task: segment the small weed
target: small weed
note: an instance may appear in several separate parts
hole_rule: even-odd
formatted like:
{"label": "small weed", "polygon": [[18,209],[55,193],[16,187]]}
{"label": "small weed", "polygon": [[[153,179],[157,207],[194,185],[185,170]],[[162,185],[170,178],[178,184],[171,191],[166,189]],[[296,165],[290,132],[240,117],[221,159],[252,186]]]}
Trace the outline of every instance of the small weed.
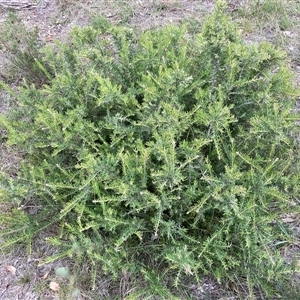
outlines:
{"label": "small weed", "polygon": [[26,285],[31,283],[32,281],[32,276],[28,273],[23,275],[18,279],[18,283],[22,285]]}
{"label": "small weed", "polygon": [[289,18],[288,16],[284,16],[280,18],[279,22],[279,26],[280,30],[284,31],[285,30],[286,30],[292,26],[293,24]]}
{"label": "small weed", "polygon": [[177,0],[155,0],[153,1],[152,2],[152,6],[154,11],[158,12],[162,12],[166,10],[179,8],[181,4],[181,2]]}
{"label": "small weed", "polygon": [[40,295],[44,294],[45,291],[49,291],[49,282],[46,280],[45,280],[40,279],[35,282],[34,289],[38,295]]}
{"label": "small weed", "polygon": [[266,1],[250,2],[246,3],[239,8],[237,15],[245,20],[245,22],[251,22],[253,26],[252,31],[258,29],[262,31],[271,30],[276,32],[290,28],[296,24],[297,6],[296,1],[279,0],[277,1]]}

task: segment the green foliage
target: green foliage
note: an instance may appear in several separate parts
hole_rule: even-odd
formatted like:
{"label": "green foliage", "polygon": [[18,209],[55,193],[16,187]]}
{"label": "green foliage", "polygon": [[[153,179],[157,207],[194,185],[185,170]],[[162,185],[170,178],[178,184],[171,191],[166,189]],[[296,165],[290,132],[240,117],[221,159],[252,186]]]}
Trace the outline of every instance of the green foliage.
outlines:
{"label": "green foliage", "polygon": [[42,59],[43,55],[41,51],[42,43],[39,38],[39,35],[37,27],[27,30],[24,23],[12,11],[8,16],[7,20],[1,24],[0,39],[1,48],[4,52],[9,62],[8,70],[1,74],[7,80],[19,79],[21,78],[29,82],[33,82],[38,85],[44,84],[47,80],[44,71],[46,68],[46,63],[43,67],[40,62]]}
{"label": "green foliage", "polygon": [[[64,253],[100,266],[102,271],[117,278],[125,271],[132,277],[143,277],[147,293],[168,300],[172,296],[167,286],[179,286],[186,275],[200,280],[204,274],[211,274],[220,281],[232,280],[235,275],[246,278],[250,295],[254,287],[261,287],[267,294],[275,291],[276,283],[292,270],[281,259],[275,242],[286,238],[280,230],[280,214],[295,210],[294,201],[299,192],[299,144],[294,137],[297,130],[293,110],[296,96],[285,54],[266,43],[258,45],[245,45],[238,34],[234,24],[230,22],[219,4],[216,10],[207,20],[200,33],[190,35],[184,27],[169,26],[158,30],[149,30],[138,36],[129,29],[114,26],[103,20],[95,21],[92,26],[73,30],[70,44],[57,44],[56,49],[43,49],[44,56],[40,64],[47,66],[49,82],[41,87],[27,85],[19,89],[17,107],[0,122],[7,131],[8,144],[19,146],[24,152],[24,162],[17,177],[9,180],[10,186],[5,193],[7,201],[14,199],[22,205],[32,203],[38,207],[37,212],[18,218],[27,227],[15,232],[15,236],[32,238],[34,229],[38,233],[54,225],[58,228],[57,237],[48,240],[61,247]],[[10,213],[20,215],[20,209]],[[77,246],[70,249],[70,242]]]}

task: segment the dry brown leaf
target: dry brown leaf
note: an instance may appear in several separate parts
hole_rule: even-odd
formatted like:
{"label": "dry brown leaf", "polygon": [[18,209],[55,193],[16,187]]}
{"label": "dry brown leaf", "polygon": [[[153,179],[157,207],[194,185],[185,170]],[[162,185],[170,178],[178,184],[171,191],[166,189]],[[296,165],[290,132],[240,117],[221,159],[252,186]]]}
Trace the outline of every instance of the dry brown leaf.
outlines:
{"label": "dry brown leaf", "polygon": [[49,270],[48,272],[47,272],[40,278],[45,279],[48,277],[48,276],[50,272]]}
{"label": "dry brown leaf", "polygon": [[54,291],[58,291],[60,288],[59,284],[55,282],[50,282],[49,287],[50,289]]}
{"label": "dry brown leaf", "polygon": [[51,42],[55,39],[51,36],[49,34],[46,38],[47,43],[48,42]]}
{"label": "dry brown leaf", "polygon": [[7,265],[6,268],[6,270],[10,272],[14,275],[16,275],[16,268],[15,267],[11,265]]}
{"label": "dry brown leaf", "polygon": [[130,277],[130,275],[126,270],[124,267],[122,270],[123,279],[124,277],[125,281],[128,281]]}

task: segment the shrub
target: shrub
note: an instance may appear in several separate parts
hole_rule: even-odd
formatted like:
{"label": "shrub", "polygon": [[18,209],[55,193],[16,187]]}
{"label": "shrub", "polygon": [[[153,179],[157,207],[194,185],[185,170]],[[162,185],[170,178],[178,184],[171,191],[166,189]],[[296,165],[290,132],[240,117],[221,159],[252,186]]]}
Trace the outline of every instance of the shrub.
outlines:
{"label": "shrub", "polygon": [[88,259],[93,267],[100,266],[101,270],[117,279],[124,272],[132,277],[142,277],[147,284],[147,293],[167,299],[171,298],[170,284],[178,285],[187,275],[201,281],[202,275],[211,274],[220,282],[245,277],[250,294],[255,287],[261,287],[267,293],[274,293],[278,281],[292,270],[280,258],[278,246],[286,240],[282,228],[280,214],[296,209],[294,204],[299,184],[299,164],[296,117],[293,111],[296,93],[285,54],[267,43],[245,46],[234,24],[225,16],[223,4],[219,4],[216,10],[207,20],[199,34],[189,34],[184,27],[169,26],[158,30],[149,30],[138,36],[130,29],[113,26],[103,20],[95,21],[92,26],[73,30],[70,44],[58,44],[56,50],[44,49],[44,62],[50,70],[49,84],[39,87],[28,84],[19,89],[18,106],[1,122],[7,131],[8,143],[20,147],[24,153],[24,161],[17,177],[7,179],[6,199],[24,207],[30,204],[37,208],[34,213],[12,209],[9,218],[18,215],[18,228],[12,241],[7,238],[7,244],[27,238],[29,242],[38,233],[52,226],[58,233],[48,240],[62,248],[59,256],[76,254],[77,260]]}
{"label": "shrub", "polygon": [[28,30],[22,21],[12,11],[8,16],[5,22],[1,23],[0,43],[0,47],[3,52],[4,53],[8,63],[1,71],[0,75],[6,79],[6,81],[17,81],[21,79],[24,79],[37,85],[41,85],[48,81],[47,77],[44,72],[47,67],[47,63],[43,67],[40,63],[44,54],[40,50],[43,44],[39,38],[38,27]]}

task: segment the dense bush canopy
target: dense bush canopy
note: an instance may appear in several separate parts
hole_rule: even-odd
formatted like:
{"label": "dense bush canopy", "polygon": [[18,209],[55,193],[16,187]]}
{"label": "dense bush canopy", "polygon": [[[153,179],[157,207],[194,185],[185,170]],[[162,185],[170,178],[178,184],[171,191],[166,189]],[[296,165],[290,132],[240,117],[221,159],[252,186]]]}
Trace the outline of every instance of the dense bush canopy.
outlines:
{"label": "dense bush canopy", "polygon": [[200,33],[190,35],[185,26],[170,26],[137,34],[129,29],[113,26],[103,20],[96,20],[92,26],[74,29],[69,44],[57,44],[55,48],[42,49],[36,63],[45,76],[44,85],[32,85],[27,81],[17,94],[17,105],[13,112],[0,121],[7,131],[8,143],[20,147],[24,153],[24,161],[17,177],[7,179],[6,197],[20,205],[32,203],[39,209],[33,214],[18,210],[12,211],[11,216],[17,216],[21,235],[13,237],[15,242],[27,237],[29,241],[39,232],[47,231],[49,227],[55,228],[58,236],[49,240],[61,247],[63,253],[77,255],[77,259],[90,259],[93,265],[100,261],[101,270],[117,278],[125,270],[133,276],[144,276],[152,295],[157,294],[166,299],[171,296],[165,287],[170,279],[177,285],[186,276],[193,276],[200,280],[204,274],[211,274],[219,280],[233,280],[235,276],[246,276],[249,290],[256,285],[266,288],[287,273],[288,266],[284,265],[276,249],[277,242],[282,240],[280,214],[295,209],[293,200],[299,191],[299,161],[294,109],[296,92],[292,85],[292,76],[284,53],[265,42],[258,45],[244,45],[234,24],[228,20],[220,5],[204,24]]}

